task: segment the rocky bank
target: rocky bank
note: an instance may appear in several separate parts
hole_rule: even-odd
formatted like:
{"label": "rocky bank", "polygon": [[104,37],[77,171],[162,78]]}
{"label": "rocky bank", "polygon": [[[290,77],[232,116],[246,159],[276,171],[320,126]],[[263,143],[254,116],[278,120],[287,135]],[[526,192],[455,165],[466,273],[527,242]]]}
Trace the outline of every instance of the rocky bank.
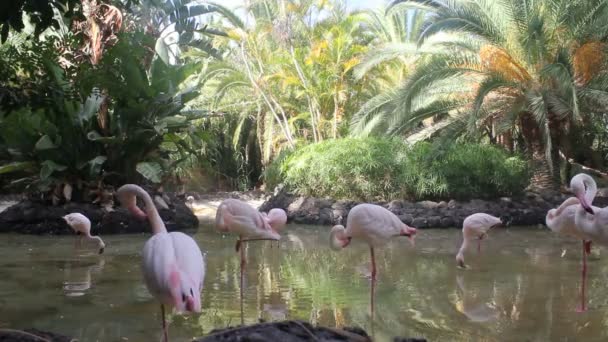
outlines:
{"label": "rocky bank", "polygon": [[[464,219],[473,213],[484,212],[501,218],[506,225],[527,226],[544,224],[547,211],[560,205],[564,200],[573,195],[556,192],[526,192],[523,196],[515,197],[504,197],[493,200],[474,199],[467,201],[424,201],[414,202],[403,200],[395,200],[388,202],[379,202],[375,203],[388,209],[395,214],[405,223],[417,228],[448,228],[455,227],[460,228]],[[345,224],[350,209],[361,202],[348,200],[335,200],[327,198],[319,198],[293,195],[281,189],[277,191],[260,206],[259,211],[267,211],[273,208],[283,208],[287,213],[289,222],[303,224],[324,225]],[[597,197],[593,202],[595,206],[603,207],[608,205],[608,197],[602,195]]]}
{"label": "rocky bank", "polygon": [[[73,234],[72,230],[62,218],[64,215],[74,212],[82,213],[91,220],[91,233],[94,235],[150,232],[151,229],[147,220],[140,220],[131,215],[124,209],[117,206],[106,208],[90,203],[84,203],[70,202],[54,206],[48,203],[31,198],[22,199],[18,202],[10,202],[6,199],[2,202],[12,204],[0,212],[0,233],[9,232],[15,232],[27,234]],[[158,198],[157,208],[166,226],[169,231],[179,231],[197,229],[199,223],[197,218],[186,204],[183,196],[176,196],[170,193],[158,193],[147,189],[153,198]],[[144,208],[143,204],[139,203],[141,208]],[[115,204],[119,202],[115,200]]]}
{"label": "rocky bank", "polygon": [[[192,342],[241,342],[245,341],[254,342],[272,341],[293,342],[315,341],[334,342],[370,342],[374,340],[362,329],[345,327],[341,329],[318,326],[312,326],[309,322],[291,320],[287,321],[255,324],[246,326],[232,327],[214,330],[205,336],[195,340]],[[0,342],[36,342],[40,341],[65,342],[78,341],[67,337],[49,332],[45,332],[33,329],[20,330],[0,329]],[[424,342],[427,340],[420,338],[409,338],[395,337],[393,342]]]}

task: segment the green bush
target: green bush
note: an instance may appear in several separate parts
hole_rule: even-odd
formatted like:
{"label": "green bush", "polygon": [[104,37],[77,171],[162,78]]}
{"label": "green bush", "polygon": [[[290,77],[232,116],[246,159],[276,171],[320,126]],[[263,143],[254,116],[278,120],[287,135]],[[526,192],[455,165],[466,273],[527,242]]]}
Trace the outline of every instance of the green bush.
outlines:
{"label": "green bush", "polygon": [[516,194],[522,191],[527,184],[529,179],[526,161],[516,156],[511,156],[501,149],[494,146],[475,144],[458,144],[437,147],[427,143],[420,143],[410,147],[400,140],[369,138],[362,139],[348,138],[307,145],[277,159],[266,169],[265,176],[268,188],[272,188],[281,181],[292,191],[304,195],[365,200],[386,200],[398,198],[421,199],[447,199],[486,198]]}

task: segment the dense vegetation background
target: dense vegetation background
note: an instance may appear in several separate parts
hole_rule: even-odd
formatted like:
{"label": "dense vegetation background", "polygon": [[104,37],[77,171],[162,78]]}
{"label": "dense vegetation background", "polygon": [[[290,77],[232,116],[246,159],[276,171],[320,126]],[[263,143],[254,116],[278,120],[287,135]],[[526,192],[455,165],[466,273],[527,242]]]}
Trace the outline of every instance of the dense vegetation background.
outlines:
{"label": "dense vegetation background", "polygon": [[235,12],[215,2],[180,0],[66,0],[43,3],[31,0],[20,0],[0,5],[0,184],[4,191],[36,191],[55,203],[71,199],[104,201],[116,186],[125,182],[147,182],[161,186],[199,191],[242,189],[265,186],[268,191],[281,182],[293,191],[320,196],[364,199],[493,197],[520,193],[527,186],[556,190],[569,179],[575,166],[602,177],[608,148],[608,76],[606,66],[608,3],[600,0],[496,1],[395,0],[376,10],[351,12],[338,0],[253,0]]}

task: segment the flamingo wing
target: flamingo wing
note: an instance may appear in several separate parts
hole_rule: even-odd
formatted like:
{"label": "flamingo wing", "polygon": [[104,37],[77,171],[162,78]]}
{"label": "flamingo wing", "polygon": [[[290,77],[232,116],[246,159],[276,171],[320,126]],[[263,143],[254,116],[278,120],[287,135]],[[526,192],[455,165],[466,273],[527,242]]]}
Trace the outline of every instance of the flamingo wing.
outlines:
{"label": "flamingo wing", "polygon": [[142,267],[144,275],[144,279],[147,287],[151,294],[165,305],[174,306],[175,302],[171,282],[171,275],[178,271],[176,261],[175,252],[172,239],[168,233],[159,233],[151,237],[144,246],[143,253],[143,262]]}
{"label": "flamingo wing", "polygon": [[201,300],[200,298],[205,275],[205,262],[201,250],[195,241],[189,236],[180,232],[169,233],[173,243],[175,256],[175,261],[184,279],[191,287],[193,299],[194,299],[194,311],[200,311],[201,305]]}

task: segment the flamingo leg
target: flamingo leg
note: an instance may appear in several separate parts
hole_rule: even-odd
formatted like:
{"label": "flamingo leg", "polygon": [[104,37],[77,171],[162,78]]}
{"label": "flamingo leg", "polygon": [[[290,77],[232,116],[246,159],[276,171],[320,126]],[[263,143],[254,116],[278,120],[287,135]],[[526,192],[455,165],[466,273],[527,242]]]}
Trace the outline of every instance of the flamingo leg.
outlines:
{"label": "flamingo leg", "polygon": [[374,334],[374,318],[375,298],[375,291],[376,279],[372,278],[371,282],[370,293],[370,311],[371,323],[371,327],[372,337]]}
{"label": "flamingo leg", "polygon": [[580,307],[576,310],[579,312],[584,312],[587,310],[586,305],[586,286],[587,264],[587,256],[590,252],[591,245],[591,241],[587,241],[583,240],[582,260],[581,283],[581,300]]}
{"label": "flamingo leg", "polygon": [[161,304],[161,312],[162,322],[163,334],[164,342],[168,342],[168,331],[165,318],[165,312],[164,305]]}
{"label": "flamingo leg", "polygon": [[245,247],[242,242],[243,242],[242,236],[239,236],[239,240],[238,244],[240,245],[240,255],[241,259],[240,268],[240,306],[241,320],[241,324],[244,325],[244,319],[243,298],[243,293],[244,273],[244,269],[246,265],[246,261],[244,249]]}
{"label": "flamingo leg", "polygon": [[478,239],[478,254],[481,253],[481,243],[484,237],[485,237],[485,233],[484,233],[480,235]]}
{"label": "flamingo leg", "polygon": [[375,256],[373,247],[370,247],[371,263],[372,268],[371,273],[372,282],[376,280],[376,269]]}

